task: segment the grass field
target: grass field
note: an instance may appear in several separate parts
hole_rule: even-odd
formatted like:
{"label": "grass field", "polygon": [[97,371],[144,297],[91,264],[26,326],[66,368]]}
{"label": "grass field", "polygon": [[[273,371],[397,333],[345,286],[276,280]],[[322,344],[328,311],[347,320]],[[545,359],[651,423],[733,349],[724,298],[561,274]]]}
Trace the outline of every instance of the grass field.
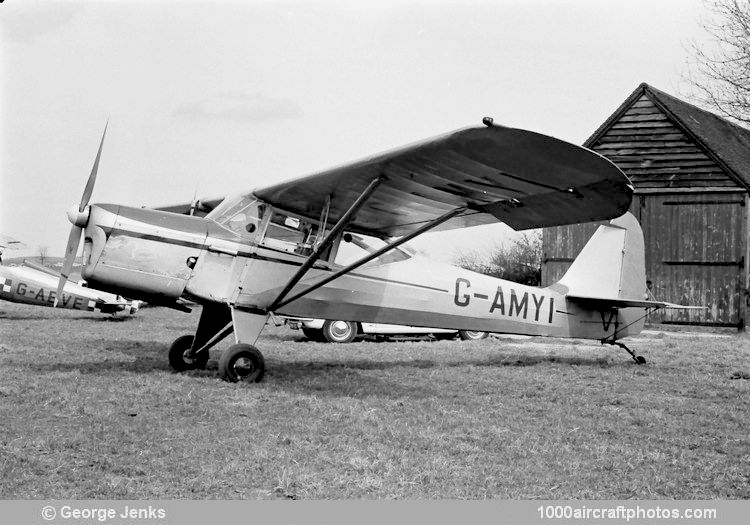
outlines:
{"label": "grass field", "polygon": [[710,337],[658,334],[633,340],[631,345],[649,361],[638,367],[623,350],[580,341],[492,338],[482,341],[361,342],[342,346],[306,342],[301,334],[282,327],[267,330],[257,344],[267,358],[267,375],[261,384],[229,384],[219,380],[215,362],[226,342],[213,351],[208,371],[172,374],[165,355],[172,339],[193,331],[199,317],[159,308],[144,308],[135,317],[113,320],[103,316],[4,303],[0,307],[0,499],[301,498],[328,499],[369,498],[566,498],[637,499],[750,498],[750,337]]}

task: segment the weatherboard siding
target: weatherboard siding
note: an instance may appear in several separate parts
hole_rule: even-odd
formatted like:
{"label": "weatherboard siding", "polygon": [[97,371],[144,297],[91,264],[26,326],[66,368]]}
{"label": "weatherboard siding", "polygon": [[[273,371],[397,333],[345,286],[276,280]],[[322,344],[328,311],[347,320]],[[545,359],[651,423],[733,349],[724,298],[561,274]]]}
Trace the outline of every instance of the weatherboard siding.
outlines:
{"label": "weatherboard siding", "polygon": [[616,164],[626,173],[637,188],[729,187],[737,187],[735,183],[709,155],[690,137],[679,128],[647,95],[643,95],[600,137],[588,146],[608,158]]}

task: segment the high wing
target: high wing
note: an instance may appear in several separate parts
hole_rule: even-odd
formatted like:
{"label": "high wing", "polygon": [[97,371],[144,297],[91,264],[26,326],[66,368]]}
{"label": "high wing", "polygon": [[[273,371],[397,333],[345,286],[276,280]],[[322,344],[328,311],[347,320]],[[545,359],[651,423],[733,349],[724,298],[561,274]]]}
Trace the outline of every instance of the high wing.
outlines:
{"label": "high wing", "polygon": [[329,222],[336,222],[374,179],[383,178],[380,185],[347,226],[349,231],[378,236],[392,237],[406,235],[448,211],[465,207],[464,211],[435,229],[450,229],[502,221],[517,230],[610,219],[625,214],[631,202],[633,189],[627,176],[609,160],[590,150],[539,133],[495,125],[485,118],[485,126],[466,128],[404,147],[357,162],[253,191],[257,198],[290,213],[317,220],[330,196]]}

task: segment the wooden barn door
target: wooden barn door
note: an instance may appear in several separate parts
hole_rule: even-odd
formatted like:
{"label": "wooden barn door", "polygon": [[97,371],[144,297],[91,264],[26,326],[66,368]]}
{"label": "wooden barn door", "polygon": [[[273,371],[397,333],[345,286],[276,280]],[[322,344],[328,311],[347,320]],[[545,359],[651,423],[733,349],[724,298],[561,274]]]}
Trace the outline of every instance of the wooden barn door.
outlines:
{"label": "wooden barn door", "polygon": [[744,323],[742,304],[745,300],[744,283],[745,246],[743,235],[746,218],[744,195],[735,193],[673,193],[640,196],[640,221],[643,228],[646,246],[646,271],[654,299],[688,305],[707,306],[707,310],[661,310],[652,318],[652,322],[742,327]]}

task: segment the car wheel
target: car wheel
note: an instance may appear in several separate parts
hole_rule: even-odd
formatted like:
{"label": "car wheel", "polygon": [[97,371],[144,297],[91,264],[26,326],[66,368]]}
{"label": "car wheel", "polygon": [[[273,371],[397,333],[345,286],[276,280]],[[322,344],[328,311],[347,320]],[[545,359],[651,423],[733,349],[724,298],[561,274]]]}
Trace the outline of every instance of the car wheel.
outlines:
{"label": "car wheel", "polygon": [[322,327],[323,336],[327,341],[337,343],[347,343],[353,341],[357,334],[358,333],[357,324],[353,322],[336,320],[338,321],[326,321]]}
{"label": "car wheel", "polygon": [[459,337],[463,340],[478,340],[483,339],[488,337],[489,333],[480,331],[475,331],[459,330]]}

